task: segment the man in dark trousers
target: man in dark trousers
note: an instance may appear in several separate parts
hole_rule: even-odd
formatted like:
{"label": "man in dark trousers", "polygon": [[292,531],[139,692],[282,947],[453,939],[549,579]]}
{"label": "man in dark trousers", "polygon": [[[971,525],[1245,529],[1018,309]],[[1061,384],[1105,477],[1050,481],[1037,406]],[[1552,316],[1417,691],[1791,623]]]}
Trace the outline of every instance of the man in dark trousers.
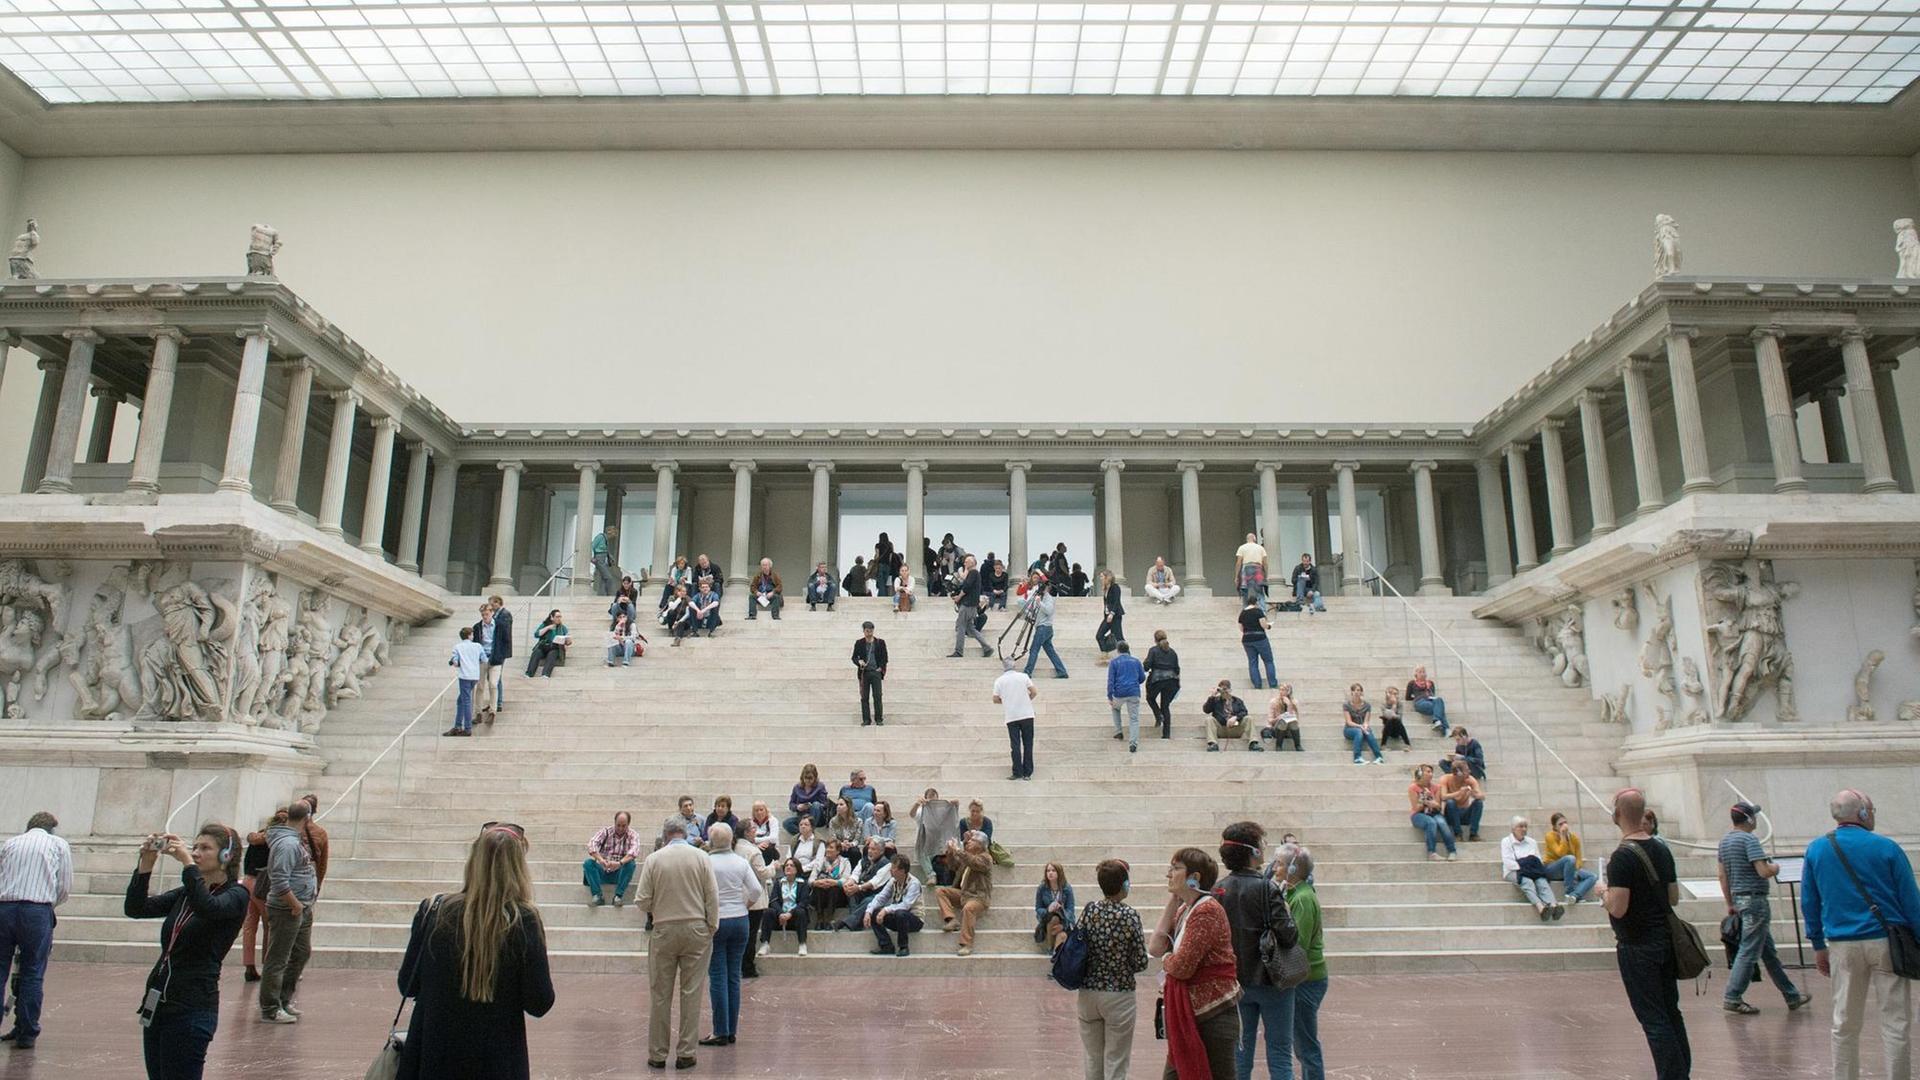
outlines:
{"label": "man in dark trousers", "polygon": [[492,666],[491,676],[488,681],[492,686],[483,685],[480,689],[482,700],[490,703],[488,710],[490,723],[492,713],[504,710],[504,665],[513,655],[514,634],[512,614],[503,597],[495,595],[488,599],[493,609],[494,636],[489,662]]}
{"label": "man in dark trousers", "polygon": [[983,656],[991,656],[994,650],[974,624],[981,610],[981,579],[974,556],[966,555],[963,565],[963,571],[954,593],[954,606],[956,615],[954,649],[950,657],[963,657],[965,640],[971,638],[980,644]]}
{"label": "man in dark trousers", "polygon": [[862,624],[863,635],[854,644],[851,658],[854,665],[860,690],[862,717],[862,726],[883,725],[882,686],[888,663],[887,642],[876,637],[874,623],[867,621]]}
{"label": "man in dark trousers", "polygon": [[1653,1058],[1656,1080],[1687,1080],[1691,1073],[1691,1052],[1681,1008],[1667,917],[1669,906],[1678,902],[1679,890],[1674,859],[1665,845],[1651,841],[1644,793],[1629,787],[1615,795],[1613,820],[1622,835],[1622,845],[1610,856],[1602,899],[1616,938],[1617,963],[1630,1006],[1643,1031]]}

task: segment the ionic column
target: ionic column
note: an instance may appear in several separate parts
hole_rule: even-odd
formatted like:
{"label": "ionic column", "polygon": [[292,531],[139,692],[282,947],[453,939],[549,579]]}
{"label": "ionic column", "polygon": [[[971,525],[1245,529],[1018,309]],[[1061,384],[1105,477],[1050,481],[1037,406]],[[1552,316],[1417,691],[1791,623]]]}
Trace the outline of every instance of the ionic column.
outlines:
{"label": "ionic column", "polygon": [[600,464],[596,461],[575,461],[572,466],[579,472],[577,495],[576,533],[571,582],[593,584],[592,543],[597,490],[596,479]]}
{"label": "ionic column", "polygon": [[902,466],[906,473],[906,527],[908,535],[894,546],[901,553],[904,566],[910,570],[919,568],[922,548],[919,542],[924,536],[924,475],[929,463],[923,460],[905,461]]}
{"label": "ionic column", "polygon": [[1914,490],[1914,484],[1893,374],[1897,365],[1896,361],[1884,360],[1872,364],[1873,381],[1893,478],[1900,489],[1910,492]]}
{"label": "ionic column", "polygon": [[494,546],[488,587],[503,593],[512,592],[514,582],[512,562],[521,475],[524,471],[523,461],[511,460],[496,463],[502,475]]}
{"label": "ionic column", "polygon": [[1561,433],[1563,425],[1559,419],[1549,418],[1541,422],[1540,429],[1548,498],[1551,540],[1550,557],[1556,558],[1574,550],[1567,477]]}
{"label": "ionic column", "polygon": [[352,447],[354,419],[361,399],[353,390],[338,390],[328,394],[335,403],[330,435],[318,524],[319,530],[326,535],[338,538],[344,536],[342,522]]}
{"label": "ionic column", "polygon": [[1661,479],[1646,376],[1649,361],[1635,357],[1624,361],[1620,368],[1629,423],[1631,448],[1636,482],[1637,505],[1635,511],[1637,517],[1656,512],[1664,506],[1664,493]]}
{"label": "ionic column", "polygon": [[396,563],[399,569],[418,573],[422,519],[426,497],[429,452],[425,440],[414,440],[406,444],[409,454],[407,479],[403,494],[402,516]]}
{"label": "ionic column", "polygon": [[1442,573],[1432,474],[1438,463],[1432,460],[1419,460],[1410,463],[1409,469],[1414,479],[1421,571],[1419,590],[1420,595],[1451,595],[1451,590],[1446,587]]}
{"label": "ionic column", "polygon": [[126,488],[129,492],[157,495],[159,491],[159,473],[162,461],[178,364],[179,347],[186,340],[178,328],[162,327],[152,331],[154,345],[149,372],[143,396],[135,451]]}
{"label": "ionic column", "polygon": [[43,374],[21,487],[22,491],[35,491],[43,479],[46,471],[64,378],[66,363],[64,358],[42,358],[37,364]]}
{"label": "ionic column", "polygon": [[1331,557],[1331,533],[1328,490],[1325,484],[1315,484],[1308,488],[1311,517],[1311,544],[1316,565],[1325,566]]}
{"label": "ionic column", "polygon": [[84,460],[89,463],[104,463],[108,461],[119,406],[125,399],[121,392],[105,387],[94,387],[91,393],[96,401],[92,427]]}
{"label": "ionic column", "polygon": [[1792,399],[1780,346],[1779,329],[1761,326],[1750,333],[1755,353],[1775,479],[1773,487],[1776,492],[1807,492],[1808,485],[1803,475],[1802,460]]}
{"label": "ionic column", "polygon": [[737,460],[729,463],[734,472],[734,491],[733,522],[727,584],[731,587],[744,587],[751,576],[746,564],[750,557],[750,537],[753,488],[753,476],[757,468],[756,463],[750,460]]}
{"label": "ionic column", "polygon": [[315,368],[311,360],[303,358],[294,361],[290,371],[286,414],[276,466],[275,490],[270,505],[277,510],[290,515],[298,514],[297,500],[307,429],[310,400]]}
{"label": "ionic column", "polygon": [[1475,461],[1488,588],[1510,581],[1514,570],[1508,538],[1507,512],[1498,459],[1484,458]]}
{"label": "ionic column", "polygon": [[385,557],[383,541],[392,468],[393,449],[399,421],[393,417],[384,416],[373,419],[374,441],[362,520],[360,549],[367,554],[381,558]]}
{"label": "ionic column", "polygon": [[1202,527],[1199,482],[1198,477],[1205,464],[1200,462],[1184,461],[1176,464],[1181,476],[1185,565],[1182,584],[1188,595],[1206,596],[1211,594],[1203,568]]}
{"label": "ionic column", "polygon": [[1256,462],[1261,503],[1260,527],[1261,531],[1260,542],[1268,548],[1270,559],[1276,569],[1283,564],[1283,558],[1277,548],[1280,537],[1280,519],[1278,503],[1277,473],[1282,467],[1280,462],[1272,461]]}
{"label": "ionic column", "polygon": [[1821,423],[1823,440],[1827,463],[1847,463],[1850,459],[1841,402],[1843,388],[1836,386],[1826,386],[1815,392],[1811,397],[1817,406]]}
{"label": "ionic column", "polygon": [[43,477],[37,488],[37,493],[46,494],[71,492],[73,471],[79,449],[78,442],[85,399],[90,383],[91,366],[96,345],[104,339],[93,330],[75,330],[65,333],[70,342],[68,357],[60,385],[57,411],[53,421]]}
{"label": "ionic column", "polygon": [[808,466],[812,473],[812,505],[809,574],[814,566],[830,560],[829,548],[831,515],[831,480],[833,463],[829,461],[809,461]]}
{"label": "ionic column", "polygon": [[1027,486],[1030,461],[1016,461],[1005,463],[1009,476],[1009,521],[1010,535],[1008,564],[1011,577],[1023,576],[1029,562],[1028,549],[1028,497]]}
{"label": "ionic column", "polygon": [[1666,336],[1665,345],[1684,478],[1682,494],[1711,493],[1714,489],[1698,393],[1698,388],[1691,347],[1692,329],[1672,328]]}
{"label": "ionic column", "polygon": [[10,356],[10,350],[19,346],[22,340],[18,334],[8,329],[0,328],[0,388],[4,387],[4,378]]}
{"label": "ionic column", "polygon": [[1121,476],[1126,464],[1121,459],[1108,459],[1101,462],[1105,492],[1103,498],[1106,567],[1114,576],[1115,581],[1124,588],[1126,584],[1121,505],[1122,491]]}
{"label": "ionic column", "polygon": [[1512,443],[1506,447],[1512,516],[1517,553],[1516,573],[1524,573],[1536,567],[1539,563],[1533,523],[1529,481],[1527,476],[1526,447],[1523,443]]}
{"label": "ionic column", "polygon": [[264,328],[251,328],[236,333],[244,342],[242,359],[237,380],[223,473],[218,485],[219,490],[245,494],[252,491],[250,476],[257,439],[271,339]]}
{"label": "ionic column", "polygon": [[422,557],[422,576],[431,583],[444,588],[447,583],[447,569],[450,551],[451,530],[460,462],[449,455],[435,461],[426,534]]}
{"label": "ionic column", "polygon": [[653,579],[663,579],[671,568],[673,561],[673,534],[672,527],[674,507],[676,461],[666,460],[652,463],[656,476],[655,516],[652,559],[650,574]]}
{"label": "ionic column", "polygon": [[1360,550],[1361,545],[1355,474],[1358,467],[1358,461],[1335,461],[1332,466],[1337,475],[1338,496],[1340,505],[1342,557],[1342,579],[1343,591],[1357,590],[1363,578],[1363,557]]}
{"label": "ionic column", "polygon": [[1581,392],[1578,397],[1591,510],[1593,522],[1589,538],[1598,538],[1614,531],[1617,525],[1611,487],[1610,469],[1601,410],[1605,394],[1590,388]]}
{"label": "ionic column", "polygon": [[1899,486],[1892,475],[1890,458],[1863,330],[1851,328],[1841,332],[1841,346],[1848,397],[1852,404],[1855,434],[1865,474],[1864,492],[1899,492]]}

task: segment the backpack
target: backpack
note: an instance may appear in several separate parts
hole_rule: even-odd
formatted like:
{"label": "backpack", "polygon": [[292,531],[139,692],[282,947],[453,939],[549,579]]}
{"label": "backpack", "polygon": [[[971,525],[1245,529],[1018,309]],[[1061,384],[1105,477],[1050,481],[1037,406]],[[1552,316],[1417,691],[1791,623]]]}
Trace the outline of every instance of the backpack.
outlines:
{"label": "backpack", "polygon": [[1050,979],[1062,988],[1071,991],[1078,991],[1085,981],[1089,960],[1089,938],[1085,923],[1086,908],[1083,908],[1080,918],[1053,952],[1049,974]]}
{"label": "backpack", "polygon": [[1306,981],[1310,968],[1310,961],[1304,944],[1300,942],[1296,931],[1294,945],[1282,947],[1280,943],[1280,930],[1293,924],[1291,912],[1287,906],[1284,889],[1268,881],[1268,912],[1258,940],[1261,969],[1273,987],[1280,989],[1290,989]]}

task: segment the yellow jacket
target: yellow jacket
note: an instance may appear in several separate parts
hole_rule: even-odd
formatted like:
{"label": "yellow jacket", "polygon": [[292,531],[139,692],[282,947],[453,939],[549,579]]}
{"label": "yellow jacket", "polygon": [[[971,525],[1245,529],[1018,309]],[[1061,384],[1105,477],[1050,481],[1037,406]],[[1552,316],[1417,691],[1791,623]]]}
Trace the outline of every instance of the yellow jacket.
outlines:
{"label": "yellow jacket", "polygon": [[1572,855],[1577,863],[1582,863],[1581,841],[1577,834],[1568,833],[1567,839],[1563,842],[1558,832],[1550,829],[1545,836],[1542,844],[1545,862],[1550,863],[1566,855]]}

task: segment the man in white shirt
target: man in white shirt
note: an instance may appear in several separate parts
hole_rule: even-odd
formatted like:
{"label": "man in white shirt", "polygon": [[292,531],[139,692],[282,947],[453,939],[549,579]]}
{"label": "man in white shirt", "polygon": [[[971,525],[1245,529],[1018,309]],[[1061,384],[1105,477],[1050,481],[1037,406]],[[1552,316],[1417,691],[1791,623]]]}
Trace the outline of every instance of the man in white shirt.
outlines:
{"label": "man in white shirt", "polygon": [[1153,601],[1165,605],[1170,604],[1181,590],[1170,567],[1166,565],[1164,557],[1156,557],[1154,564],[1148,570],[1145,577],[1144,591]]}
{"label": "man in white shirt", "polygon": [[1003,706],[1012,759],[1012,771],[1008,780],[1030,780],[1033,773],[1033,747],[1036,709],[1033,703],[1037,693],[1034,683],[1026,673],[1016,668],[1013,660],[1003,660],[1003,674],[996,679],[993,688],[993,702]]}
{"label": "man in white shirt", "polygon": [[455,646],[449,661],[449,666],[455,667],[458,686],[458,694],[454,724],[443,736],[470,737],[474,721],[474,693],[480,683],[486,663],[485,646],[474,640],[473,627],[462,627],[459,632],[460,640]]}
{"label": "man in white shirt", "polygon": [[1263,614],[1265,610],[1264,588],[1268,569],[1268,554],[1254,533],[1247,533],[1245,542],[1236,550],[1235,575],[1237,589],[1244,601],[1253,600],[1257,601]]}
{"label": "man in white shirt", "polygon": [[3,1007],[15,952],[19,954],[20,970],[15,1007],[16,1024],[0,1041],[12,1041],[17,1049],[32,1049],[39,1033],[45,971],[50,954],[55,908],[69,897],[73,883],[72,855],[67,841],[52,834],[58,823],[53,814],[43,811],[30,816],[25,831],[0,846],[0,1011]]}
{"label": "man in white shirt", "polygon": [[[1515,816],[1512,821],[1509,835],[1502,838],[1501,851],[1503,877],[1518,888],[1525,899],[1533,905],[1541,921],[1557,920],[1564,915],[1564,907],[1555,901],[1550,881],[1543,871],[1538,843],[1529,834],[1529,820],[1523,816]],[[1521,866],[1522,859],[1533,859],[1533,865]],[[1530,872],[1539,872],[1541,876],[1530,876]]]}
{"label": "man in white shirt", "polygon": [[[896,855],[892,864],[888,884],[874,895],[863,916],[863,925],[872,929],[876,935],[877,947],[869,951],[871,955],[893,954],[899,957],[910,956],[909,935],[922,929],[924,924],[916,912],[922,889],[921,883],[910,874],[911,862],[905,855]],[[897,946],[888,931],[899,934]]]}

